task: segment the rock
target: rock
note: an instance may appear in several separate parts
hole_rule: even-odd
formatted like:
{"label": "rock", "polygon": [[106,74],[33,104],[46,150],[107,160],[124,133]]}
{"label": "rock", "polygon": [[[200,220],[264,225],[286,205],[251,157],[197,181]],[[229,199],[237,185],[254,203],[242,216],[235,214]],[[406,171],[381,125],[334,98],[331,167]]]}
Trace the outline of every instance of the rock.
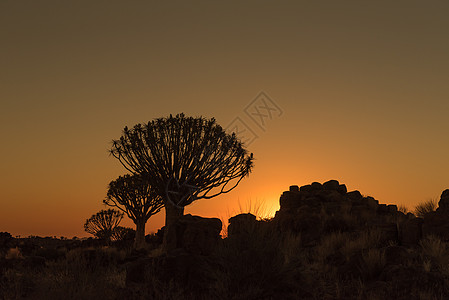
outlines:
{"label": "rock", "polygon": [[422,229],[422,236],[425,237],[431,235],[435,235],[439,237],[445,241],[449,241],[449,214],[445,213],[441,211],[437,211],[435,212],[431,212],[426,215],[423,222]]}
{"label": "rock", "polygon": [[388,209],[386,204],[379,204],[378,209],[379,210],[377,210],[379,214],[386,214],[388,213]]}
{"label": "rock", "polygon": [[170,249],[182,248],[188,252],[194,254],[209,255],[215,248],[218,243],[221,239],[220,233],[222,229],[222,223],[220,219],[216,218],[205,218],[188,214],[183,216],[174,224],[173,223],[174,229],[171,235],[167,237],[167,243],[171,245]]}
{"label": "rock", "polygon": [[372,197],[369,196],[364,198],[365,202],[369,208],[373,210],[373,211],[377,211],[379,204],[378,200],[376,200]]}
{"label": "rock", "polygon": [[309,242],[317,240],[319,238],[323,228],[322,220],[320,214],[311,207],[303,206],[297,211],[286,211],[277,213],[274,219],[274,223],[278,231],[282,233],[288,233],[290,232],[296,234],[301,232],[302,239]]}
{"label": "rock", "polygon": [[345,195],[347,192],[347,188],[345,184],[340,184],[338,188],[338,192],[343,195]]}
{"label": "rock", "polygon": [[324,228],[323,229],[325,233],[340,232],[345,232],[350,230],[353,229],[351,225],[352,224],[348,224],[348,221],[339,215],[338,214],[327,218],[324,224]]}
{"label": "rock", "polygon": [[339,192],[335,190],[330,190],[332,191],[326,191],[323,196],[324,196],[325,201],[330,202],[332,202],[340,204],[344,202],[345,200],[344,196],[339,193]]}
{"label": "rock", "polygon": [[323,182],[323,186],[324,190],[338,190],[339,186],[339,182],[336,180],[330,180],[328,181],[324,183]]}
{"label": "rock", "polygon": [[411,218],[413,219],[408,219],[404,221],[400,224],[400,241],[402,245],[412,246],[413,245],[418,245],[418,244],[422,237],[422,227],[424,220],[421,218]]}
{"label": "rock", "polygon": [[250,213],[245,213],[247,214],[240,214],[230,218],[229,220],[228,233],[228,237],[245,234],[250,234],[254,229],[257,225],[257,223],[256,216]]}
{"label": "rock", "polygon": [[449,189],[447,189],[442,192],[439,203],[438,202],[438,207],[437,211],[441,212],[445,212],[449,213]]}
{"label": "rock", "polygon": [[287,191],[288,192],[284,192],[280,198],[280,209],[283,210],[287,209],[296,208],[300,206],[301,204],[301,198],[300,194],[295,192]]}
{"label": "rock", "polygon": [[397,206],[398,205],[387,205],[387,211],[390,213],[396,213],[398,211]]}
{"label": "rock", "polygon": [[363,197],[361,193],[357,190],[356,190],[349,192],[346,194],[348,198],[349,197],[352,200],[361,200]]}
{"label": "rock", "polygon": [[289,191],[292,192],[299,192],[299,187],[297,185],[293,185],[289,187]]}
{"label": "rock", "polygon": [[309,196],[302,201],[304,205],[309,207],[311,208],[315,208],[315,210],[320,208],[322,203],[322,201],[319,197],[315,196]]}
{"label": "rock", "polygon": [[311,185],[305,185],[300,187],[300,192],[311,192],[312,190],[312,189]]}
{"label": "rock", "polygon": [[350,210],[350,214],[356,218],[356,219],[360,220],[362,224],[368,223],[372,221],[375,217],[376,215],[376,211],[367,206],[363,205],[353,205]]}
{"label": "rock", "polygon": [[342,204],[337,202],[325,202],[327,203],[323,203],[323,207],[326,213],[327,214],[332,216],[333,215],[341,215],[342,211]]}
{"label": "rock", "polygon": [[321,183],[317,182],[313,182],[311,185],[311,190],[314,191],[319,191],[323,189],[323,187]]}

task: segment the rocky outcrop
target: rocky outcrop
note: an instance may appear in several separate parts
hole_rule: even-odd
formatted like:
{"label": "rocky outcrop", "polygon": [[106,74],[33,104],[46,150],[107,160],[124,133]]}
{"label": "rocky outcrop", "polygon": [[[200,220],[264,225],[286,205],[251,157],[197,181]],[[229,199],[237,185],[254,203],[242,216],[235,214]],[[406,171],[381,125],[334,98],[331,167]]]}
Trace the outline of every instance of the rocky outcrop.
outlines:
{"label": "rocky outcrop", "polygon": [[449,189],[447,189],[442,192],[440,199],[438,208],[433,212],[431,212],[425,215],[422,226],[422,233],[423,237],[433,235],[438,237],[445,241],[449,241]]}
{"label": "rocky outcrop", "polygon": [[212,253],[218,243],[221,239],[220,233],[222,229],[222,223],[220,219],[216,218],[205,218],[188,214],[181,217],[174,226],[175,228],[171,235],[167,237],[168,244],[173,245],[172,249],[183,249],[189,253],[203,255],[208,255]]}
{"label": "rocky outcrop", "polygon": [[307,185],[299,187],[294,185],[290,187],[289,191],[284,192],[280,198],[280,209],[276,214],[274,220],[277,227],[281,232],[289,231],[297,233],[301,233],[302,238],[305,243],[312,243],[317,240],[325,233],[335,231],[359,230],[368,227],[374,227],[378,228],[385,238],[385,241],[398,241],[398,231],[396,223],[398,219],[404,219],[405,215],[398,210],[396,205],[379,204],[377,200],[372,197],[364,196],[357,190],[348,192],[346,186],[340,183],[336,180],[331,180],[322,184],[317,182]]}
{"label": "rocky outcrop", "polygon": [[438,204],[437,212],[442,213],[449,214],[449,189],[447,189],[443,191],[440,197],[440,200]]}

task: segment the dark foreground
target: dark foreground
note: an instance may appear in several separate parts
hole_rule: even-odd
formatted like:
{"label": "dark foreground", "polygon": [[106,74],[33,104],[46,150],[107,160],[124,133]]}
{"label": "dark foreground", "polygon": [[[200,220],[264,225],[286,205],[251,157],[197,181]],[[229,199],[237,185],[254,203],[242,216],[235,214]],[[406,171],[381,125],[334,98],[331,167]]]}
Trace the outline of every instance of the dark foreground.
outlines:
{"label": "dark foreground", "polygon": [[300,188],[293,187],[281,196],[281,209],[272,220],[256,220],[251,214],[244,214],[231,218],[227,238],[222,239],[203,226],[209,219],[186,217],[176,241],[178,247],[167,254],[160,251],[160,237],[149,236],[146,250],[132,251],[132,241],[119,241],[107,246],[100,241],[59,240],[47,238],[12,239],[4,234],[0,241],[0,299],[233,299],[449,299],[449,213],[444,212],[445,196],[443,192],[439,210],[421,219],[397,210],[394,205],[387,206],[379,204],[372,197],[364,197],[358,192],[347,192],[345,186],[334,184],[308,186]]}

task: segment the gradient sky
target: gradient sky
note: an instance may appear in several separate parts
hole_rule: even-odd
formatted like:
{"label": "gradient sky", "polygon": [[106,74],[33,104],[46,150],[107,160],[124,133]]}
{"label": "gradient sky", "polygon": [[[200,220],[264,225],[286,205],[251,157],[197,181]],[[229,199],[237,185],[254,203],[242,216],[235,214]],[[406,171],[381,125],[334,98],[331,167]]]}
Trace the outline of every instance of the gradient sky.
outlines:
{"label": "gradient sky", "polygon": [[[226,217],[251,203],[264,202],[268,214],[279,208],[279,197],[291,184],[301,185],[335,179],[384,203],[404,204],[411,208],[418,203],[439,196],[449,185],[449,1],[123,1],[31,1],[1,0],[0,5],[0,132],[1,136],[0,211],[0,230],[16,235],[67,236],[89,236],[83,230],[83,221],[101,209],[108,183],[126,172],[119,162],[108,154],[112,139],[119,139],[123,127],[182,112],[192,116],[215,117],[224,128],[239,117],[258,137],[248,147],[256,159],[253,173],[232,192],[209,200],[201,200],[186,208],[186,213]],[[275,115],[261,128],[244,112],[262,90],[284,113]],[[148,220],[147,233],[163,226],[164,216],[162,212]]]}

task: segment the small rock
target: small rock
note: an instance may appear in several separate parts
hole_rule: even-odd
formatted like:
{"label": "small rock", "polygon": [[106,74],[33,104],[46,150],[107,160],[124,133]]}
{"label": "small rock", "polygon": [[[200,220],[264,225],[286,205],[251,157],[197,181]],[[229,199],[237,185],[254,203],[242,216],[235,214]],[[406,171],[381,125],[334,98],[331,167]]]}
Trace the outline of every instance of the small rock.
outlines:
{"label": "small rock", "polygon": [[289,187],[289,191],[292,192],[299,192],[299,187],[297,185],[293,185]]}
{"label": "small rock", "polygon": [[317,182],[313,182],[311,185],[311,190],[314,191],[319,191],[323,189],[323,187],[321,183]]}
{"label": "small rock", "polygon": [[346,194],[348,198],[349,197],[352,200],[359,200],[363,198],[362,194],[357,190],[356,190],[349,192]]}

